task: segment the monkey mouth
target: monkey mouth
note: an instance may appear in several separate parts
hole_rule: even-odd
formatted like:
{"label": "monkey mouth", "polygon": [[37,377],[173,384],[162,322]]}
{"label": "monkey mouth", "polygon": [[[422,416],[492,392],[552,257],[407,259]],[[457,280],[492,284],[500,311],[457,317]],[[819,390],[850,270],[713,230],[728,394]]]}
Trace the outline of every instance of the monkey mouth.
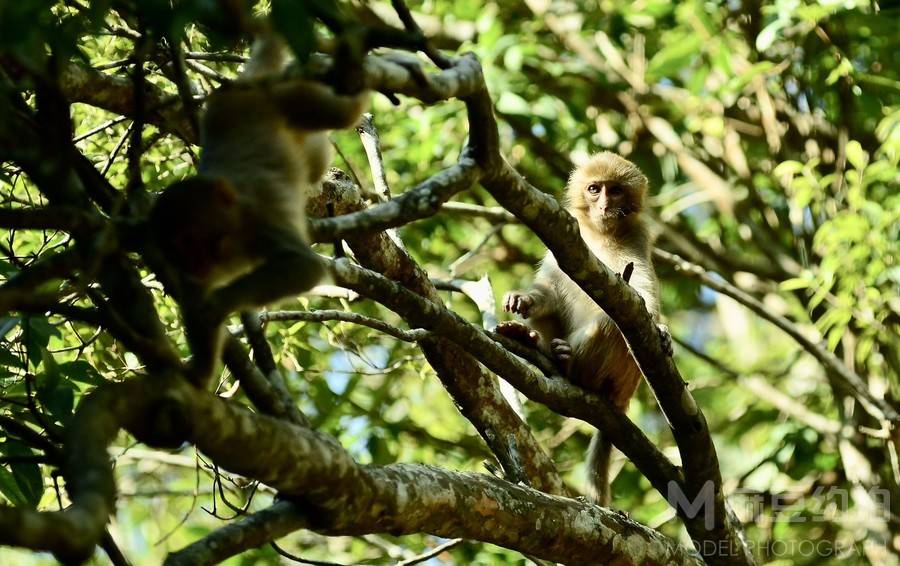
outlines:
{"label": "monkey mouth", "polygon": [[594,216],[599,220],[603,221],[620,219],[625,217],[634,212],[635,211],[627,207],[615,207],[611,208],[602,209]]}

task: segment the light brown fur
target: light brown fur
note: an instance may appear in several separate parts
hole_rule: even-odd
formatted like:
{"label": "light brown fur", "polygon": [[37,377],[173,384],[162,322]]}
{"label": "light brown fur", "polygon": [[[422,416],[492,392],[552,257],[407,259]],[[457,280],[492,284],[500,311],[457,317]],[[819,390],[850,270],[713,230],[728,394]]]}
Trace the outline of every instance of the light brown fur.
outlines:
{"label": "light brown fur", "polygon": [[280,38],[269,32],[258,40],[239,80],[210,94],[201,122],[201,157],[198,176],[171,185],[157,199],[149,219],[152,240],[174,272],[167,280],[176,285],[194,362],[193,378],[201,384],[210,376],[220,352],[222,320],[231,312],[267,304],[310,289],[325,272],[321,262],[309,246],[305,209],[308,196],[316,189],[332,158],[328,130],[354,126],[369,102],[369,94],[341,95],[322,83],[298,79],[286,80],[278,76],[286,62],[286,47]]}
{"label": "light brown fur", "polygon": [[[151,228],[166,250],[169,260],[204,288],[213,289],[225,285],[254,268],[282,243],[298,248],[305,247],[308,241],[305,209],[308,196],[315,190],[331,161],[332,153],[327,130],[354,126],[368,103],[368,93],[352,96],[337,95],[327,85],[299,79],[282,80],[268,84],[260,79],[276,78],[286,64],[286,49],[280,38],[269,33],[255,43],[250,59],[236,84],[219,89],[210,95],[201,122],[201,159],[197,176],[169,187],[159,198],[151,216]],[[169,245],[180,239],[185,244],[180,247]]]}
{"label": "light brown fur", "polygon": [[[538,348],[563,360],[572,383],[608,398],[618,409],[625,410],[639,383],[642,375],[624,339],[612,319],[560,269],[554,255],[548,252],[538,269],[533,286],[528,292],[512,292],[505,302],[509,310],[527,317],[527,325],[538,332]],[[650,314],[659,319],[658,283],[651,259],[652,239],[641,215],[647,190],[647,179],[633,163],[613,153],[605,152],[595,155],[571,174],[567,188],[567,209],[577,219],[583,240],[598,259],[615,272],[622,273],[630,262],[635,267],[628,283],[643,297]],[[589,480],[593,498],[602,504],[609,504],[608,471],[610,446],[598,434],[592,442],[588,460]],[[596,196],[587,190],[592,184],[600,188]],[[565,348],[565,342],[572,349],[569,353]]]}

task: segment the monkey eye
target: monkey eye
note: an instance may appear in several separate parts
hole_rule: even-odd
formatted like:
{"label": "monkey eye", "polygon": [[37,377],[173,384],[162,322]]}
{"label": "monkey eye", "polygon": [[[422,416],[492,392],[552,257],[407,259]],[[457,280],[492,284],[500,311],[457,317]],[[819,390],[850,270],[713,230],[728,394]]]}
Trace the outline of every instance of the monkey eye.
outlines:
{"label": "monkey eye", "polygon": [[600,193],[601,189],[600,185],[596,184],[597,183],[593,183],[589,185],[588,184],[587,190],[589,193],[595,195]]}
{"label": "monkey eye", "polygon": [[611,196],[616,196],[620,195],[624,192],[624,188],[620,185],[609,185],[607,188],[607,194]]}

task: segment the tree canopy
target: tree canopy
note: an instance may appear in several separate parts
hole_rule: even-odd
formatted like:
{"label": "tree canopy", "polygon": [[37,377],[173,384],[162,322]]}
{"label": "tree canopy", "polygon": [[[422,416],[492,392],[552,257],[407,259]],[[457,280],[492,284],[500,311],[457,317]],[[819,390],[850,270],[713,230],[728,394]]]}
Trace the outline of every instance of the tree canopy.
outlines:
{"label": "tree canopy", "polygon": [[[818,0],[641,2],[530,0],[522,2],[231,0],[0,0],[0,546],[0,563],[196,564],[227,563],[402,564],[614,563],[629,564],[897,564],[900,553],[900,110],[900,9],[893,3]],[[214,389],[195,389],[183,376],[189,349],[176,301],[148,258],[145,222],[155,194],[198,171],[198,118],[209,93],[234,81],[248,56],[254,18],[268,18],[294,51],[293,73],[347,90],[372,89],[371,111],[357,128],[332,132],[334,167],[308,205],[310,235],[327,263],[328,279],[308,293],[256,312],[234,313]],[[569,276],[615,320],[646,377],[627,413],[564,380],[550,360],[494,333],[504,292],[531,284],[534,268],[549,248]],[[571,169],[601,149],[617,152],[637,164],[650,180],[648,220],[657,239],[653,257],[661,282],[662,311],[676,345],[673,359],[667,356],[643,303],[628,283],[589,253],[561,199]],[[612,510],[583,499],[585,450],[598,427],[615,445]]]}

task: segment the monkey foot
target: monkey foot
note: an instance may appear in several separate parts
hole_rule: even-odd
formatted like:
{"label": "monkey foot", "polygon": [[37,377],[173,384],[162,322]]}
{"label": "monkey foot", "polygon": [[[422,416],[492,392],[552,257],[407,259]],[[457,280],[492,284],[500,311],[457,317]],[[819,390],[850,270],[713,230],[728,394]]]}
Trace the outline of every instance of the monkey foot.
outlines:
{"label": "monkey foot", "polygon": [[672,357],[674,352],[673,349],[672,339],[667,326],[664,324],[657,324],[657,326],[663,351],[667,356]]}
{"label": "monkey foot", "polygon": [[518,321],[506,321],[498,324],[494,331],[501,335],[527,346],[534,348],[538,347],[539,334],[534,330],[530,328],[526,325]]}
{"label": "monkey foot", "polygon": [[554,357],[555,358],[561,361],[567,361],[571,359],[572,351],[571,345],[566,340],[560,339],[553,339],[551,342],[551,351]]}
{"label": "monkey foot", "polygon": [[504,298],[504,303],[503,307],[506,312],[516,313],[527,319],[534,304],[534,299],[526,293],[514,291],[506,294]]}
{"label": "monkey foot", "polygon": [[572,354],[572,347],[565,339],[551,339],[550,346],[551,354],[553,360],[564,376],[568,375],[570,370]]}

